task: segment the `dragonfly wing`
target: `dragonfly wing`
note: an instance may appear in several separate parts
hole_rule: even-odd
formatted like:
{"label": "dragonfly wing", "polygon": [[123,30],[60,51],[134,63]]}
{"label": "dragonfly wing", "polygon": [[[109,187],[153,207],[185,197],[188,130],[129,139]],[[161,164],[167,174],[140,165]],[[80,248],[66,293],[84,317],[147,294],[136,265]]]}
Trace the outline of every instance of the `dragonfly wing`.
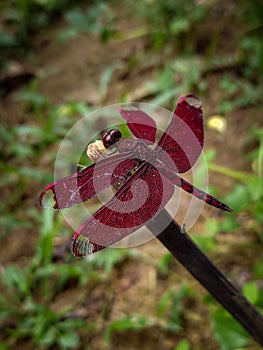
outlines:
{"label": "dragonfly wing", "polygon": [[135,231],[142,226],[149,220],[162,210],[173,194],[174,187],[168,179],[160,174],[159,171],[147,163],[144,163],[130,179],[120,188],[112,199],[97,211],[86,221],[80,227],[74,235],[72,239],[72,251],[75,256],[80,257],[93,253],[113,244]]}
{"label": "dragonfly wing", "polygon": [[119,111],[123,118],[125,119],[128,126],[130,130],[136,138],[144,139],[149,141],[152,143],[156,142],[155,141],[156,131],[156,124],[155,122],[149,115],[142,111],[138,109],[130,109],[120,108]]}
{"label": "dragonfly wing", "polygon": [[159,141],[158,146],[162,148],[165,152],[160,151],[158,158],[162,160],[169,167],[169,157],[172,159],[179,173],[184,173],[192,167],[198,158],[202,150],[204,137],[203,122],[203,113],[200,100],[195,95],[188,95],[181,98],[174,112],[172,121]]}
{"label": "dragonfly wing", "polygon": [[81,171],[61,179],[47,186],[39,197],[40,205],[47,208],[61,209],[70,207],[81,203],[88,200],[118,181],[121,176],[126,176],[127,172],[135,167],[138,162],[136,159],[132,159],[128,153],[124,153],[122,154],[114,155],[108,158],[101,160]]}

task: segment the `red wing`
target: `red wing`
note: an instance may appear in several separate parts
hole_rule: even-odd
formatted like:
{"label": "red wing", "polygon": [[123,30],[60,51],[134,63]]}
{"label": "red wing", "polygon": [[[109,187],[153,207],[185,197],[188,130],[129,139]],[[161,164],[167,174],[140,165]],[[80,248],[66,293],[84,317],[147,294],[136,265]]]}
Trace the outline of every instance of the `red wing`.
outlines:
{"label": "red wing", "polygon": [[40,203],[43,207],[58,209],[67,208],[86,201],[112,185],[122,176],[126,176],[127,172],[132,169],[138,164],[137,160],[131,158],[130,153],[126,152],[126,153],[115,155],[97,162],[80,172],[75,173],[59,180],[47,186],[39,197]]}
{"label": "red wing", "polygon": [[120,108],[119,111],[123,118],[125,119],[130,130],[136,138],[144,139],[149,141],[152,143],[156,142],[155,141],[156,131],[156,124],[155,122],[149,115],[142,111],[138,109],[128,109]]}
{"label": "red wing", "polygon": [[86,221],[79,228],[72,238],[72,251],[75,256],[80,257],[93,253],[113,244],[139,228],[154,216],[162,210],[173,194],[174,186],[154,168],[145,162],[136,173],[120,188],[116,194],[107,204],[103,206],[97,211]]}
{"label": "red wing", "polygon": [[159,141],[158,146],[167,152],[160,152],[157,158],[161,159],[168,167],[169,156],[172,158],[179,173],[184,173],[192,167],[198,158],[202,150],[203,146],[204,133],[203,128],[203,114],[200,100],[195,95],[188,95],[182,98],[181,98],[174,112],[173,119],[165,132]]}

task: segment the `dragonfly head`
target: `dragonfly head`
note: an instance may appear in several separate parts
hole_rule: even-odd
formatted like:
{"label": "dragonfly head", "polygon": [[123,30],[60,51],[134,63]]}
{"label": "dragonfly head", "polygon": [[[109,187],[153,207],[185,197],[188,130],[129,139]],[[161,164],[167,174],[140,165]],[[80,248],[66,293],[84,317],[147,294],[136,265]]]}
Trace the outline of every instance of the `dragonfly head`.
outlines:
{"label": "dragonfly head", "polygon": [[102,139],[104,146],[106,149],[113,145],[121,140],[122,135],[120,131],[117,129],[110,129],[103,134]]}

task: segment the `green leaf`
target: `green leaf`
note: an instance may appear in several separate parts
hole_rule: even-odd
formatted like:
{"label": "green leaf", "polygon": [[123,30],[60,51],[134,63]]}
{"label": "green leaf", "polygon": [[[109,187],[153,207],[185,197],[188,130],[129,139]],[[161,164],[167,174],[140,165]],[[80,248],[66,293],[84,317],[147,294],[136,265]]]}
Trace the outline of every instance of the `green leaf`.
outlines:
{"label": "green leaf", "polygon": [[59,343],[63,349],[71,349],[76,347],[79,346],[80,341],[79,338],[78,334],[75,332],[69,332],[68,330],[68,332],[61,335],[60,336],[58,340]]}
{"label": "green leaf", "polygon": [[7,308],[5,309],[2,308],[2,305],[0,308],[0,321],[4,319],[10,315],[10,313],[11,315],[13,311],[12,310]]}
{"label": "green leaf", "polygon": [[79,9],[70,10],[70,11],[66,13],[65,18],[68,23],[76,30],[80,31],[81,32],[87,32],[98,33],[101,31],[102,27],[99,21],[99,15],[100,17],[105,9],[103,8],[105,7],[99,5],[95,5],[89,9],[86,13]]}
{"label": "green leaf", "polygon": [[170,28],[170,29],[173,34],[177,34],[187,32],[190,28],[191,25],[188,18],[182,18],[180,19],[178,18],[172,22],[171,21]]}
{"label": "green leaf", "polygon": [[107,274],[111,272],[113,267],[118,263],[119,263],[129,256],[132,256],[136,255],[135,251],[130,249],[105,249],[105,250],[96,255],[96,254],[93,256],[91,261],[94,267],[104,268]]}
{"label": "green leaf", "polygon": [[251,200],[247,190],[247,188],[246,186],[242,184],[239,184],[235,186],[231,193],[226,196],[225,199],[225,200],[230,206],[231,207],[238,211],[240,211],[244,209],[250,201]]}
{"label": "green leaf", "polygon": [[190,342],[189,344],[188,340],[184,339],[182,339],[177,345],[174,350],[190,350]]}
{"label": "green leaf", "polygon": [[63,43],[77,36],[78,32],[79,31],[75,28],[70,27],[70,28],[63,29],[63,30],[59,32],[56,38],[58,42]]}
{"label": "green leaf", "polygon": [[255,201],[259,200],[263,195],[263,192],[262,187],[263,189],[262,182],[262,178],[257,177],[252,177],[248,183],[247,188],[247,189],[249,193],[252,200]]}
{"label": "green leaf", "polygon": [[245,284],[242,289],[244,294],[249,300],[251,303],[255,304],[257,302],[259,294],[258,289],[258,288],[255,282],[250,281]]}
{"label": "green leaf", "polygon": [[5,31],[1,30],[0,31],[0,47],[4,47],[6,48],[15,46],[16,42],[14,35],[11,34]]}
{"label": "green leaf", "polygon": [[25,91],[21,91],[17,96],[17,100],[20,101],[30,104],[34,111],[39,110],[40,110],[48,105],[49,102],[47,98],[43,95],[42,94],[35,91],[29,91],[23,90]]}
{"label": "green leaf", "polygon": [[161,259],[160,259],[158,263],[158,267],[161,273],[167,273],[169,270],[169,266],[170,264],[174,259],[173,255],[170,253],[165,254]]}
{"label": "green leaf", "polygon": [[172,294],[173,292],[172,290],[168,290],[162,295],[158,304],[158,309],[157,314],[159,317],[163,317],[171,301]]}
{"label": "green leaf", "polygon": [[208,252],[214,249],[215,245],[215,240],[214,236],[213,236],[209,234],[198,234],[193,237],[194,242],[205,252]]}
{"label": "green leaf", "polygon": [[134,315],[122,318],[117,320],[113,322],[106,328],[105,335],[105,340],[108,344],[110,342],[112,335],[115,332],[122,332],[132,330],[140,330],[155,323],[155,319],[147,318],[143,316],[138,314],[134,314]]}
{"label": "green leaf", "polygon": [[46,330],[46,331],[42,333],[41,337],[38,341],[38,345],[43,346],[49,346],[53,344],[55,344],[56,340],[57,332],[55,327],[50,327],[50,328]]}
{"label": "green leaf", "polygon": [[175,98],[174,97],[179,91],[180,88],[177,85],[176,87],[168,89],[163,92],[159,94],[154,98],[151,101],[152,104],[159,105],[164,105],[169,101],[170,101]]}
{"label": "green leaf", "polygon": [[210,163],[215,159],[216,155],[216,151],[214,149],[210,149],[210,150],[205,151],[205,160],[208,162],[206,163]]}
{"label": "green leaf", "polygon": [[80,10],[76,9],[78,10],[72,10],[66,13],[65,18],[68,23],[76,30],[83,31],[88,31],[91,29],[91,25],[88,21],[88,19],[86,15]]}
{"label": "green leaf", "polygon": [[116,70],[122,67],[121,63],[117,63],[109,66],[103,71],[100,79],[99,88],[99,94],[102,100],[106,97],[108,86],[109,88],[110,81],[115,71]]}
{"label": "green leaf", "polygon": [[3,280],[7,288],[12,289],[18,289],[21,293],[26,293],[28,289],[26,277],[25,272],[22,271],[18,266],[14,265],[9,265],[11,266],[7,266],[4,270],[3,276]]}
{"label": "green leaf", "polygon": [[236,220],[234,216],[228,216],[224,218],[224,220],[220,223],[219,224],[219,229],[222,231],[227,232],[232,231],[239,227],[240,225]]}
{"label": "green leaf", "polygon": [[19,168],[16,169],[18,174],[24,177],[27,177],[35,180],[44,181],[47,177],[49,175],[42,170],[38,168],[26,167],[27,166]]}
{"label": "green leaf", "polygon": [[250,339],[248,335],[245,331],[239,324],[239,323],[232,318],[224,309],[219,309],[212,313],[212,325],[214,333],[216,339],[220,345],[222,350],[230,350],[245,346],[249,343]]}
{"label": "green leaf", "polygon": [[219,229],[218,225],[218,221],[215,219],[213,218],[211,218],[207,220],[205,224],[205,230],[211,234],[213,236],[215,236]]}
{"label": "green leaf", "polygon": [[254,264],[253,269],[254,274],[255,278],[259,279],[263,279],[263,256]]}
{"label": "green leaf", "polygon": [[42,213],[43,217],[42,218],[42,227],[40,231],[43,236],[50,234],[50,231],[51,233],[54,226],[54,219],[55,215],[54,210],[48,209],[44,209]]}
{"label": "green leaf", "polygon": [[10,344],[6,343],[1,343],[0,346],[0,350],[6,350],[10,349]]}
{"label": "green leaf", "polygon": [[181,315],[183,306],[182,302],[190,293],[190,288],[185,283],[179,290],[175,291],[171,289],[164,293],[161,298],[158,307],[158,316],[161,317],[166,313],[168,314],[168,328],[179,329],[181,325]]}

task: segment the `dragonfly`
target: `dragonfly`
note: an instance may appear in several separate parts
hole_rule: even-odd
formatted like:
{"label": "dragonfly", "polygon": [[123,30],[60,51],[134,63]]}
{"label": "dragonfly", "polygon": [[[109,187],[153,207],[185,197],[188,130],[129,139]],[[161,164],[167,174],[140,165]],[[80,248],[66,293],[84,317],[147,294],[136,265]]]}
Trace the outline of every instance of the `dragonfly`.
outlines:
{"label": "dragonfly", "polygon": [[215,197],[196,187],[178,175],[186,172],[193,167],[202,152],[204,141],[203,113],[201,101],[195,95],[189,94],[180,99],[174,112],[170,123],[165,131],[161,136],[157,144],[155,143],[157,128],[155,120],[142,110],[134,108],[120,108],[119,112],[124,119],[130,131],[136,137],[122,139],[121,132],[117,129],[111,129],[105,132],[102,138],[103,147],[89,147],[90,157],[96,162],[83,170],[61,179],[47,186],[40,196],[40,204],[44,207],[59,209],[67,208],[84,202],[96,196],[107,188],[115,188],[111,199],[83,222],[72,237],[71,249],[74,256],[81,257],[95,253],[113,244],[140,228],[162,211],[174,193],[175,186],[179,187],[193,196],[212,206],[228,212],[233,211],[230,207]]}

